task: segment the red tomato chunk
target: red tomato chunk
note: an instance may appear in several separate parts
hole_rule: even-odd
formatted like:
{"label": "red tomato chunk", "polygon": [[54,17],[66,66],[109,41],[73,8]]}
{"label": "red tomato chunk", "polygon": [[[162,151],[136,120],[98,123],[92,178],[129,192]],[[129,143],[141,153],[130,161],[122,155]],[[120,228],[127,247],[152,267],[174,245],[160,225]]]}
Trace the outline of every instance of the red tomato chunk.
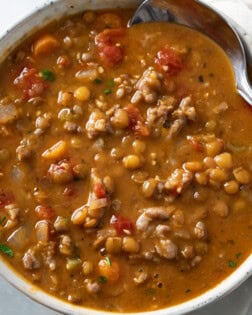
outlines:
{"label": "red tomato chunk", "polygon": [[166,74],[171,75],[175,75],[179,73],[182,69],[183,68],[183,64],[181,56],[172,49],[170,48],[165,48],[159,51],[158,50],[157,56],[155,59],[155,63],[161,67],[161,68]]}
{"label": "red tomato chunk", "polygon": [[97,183],[95,184],[94,185],[94,193],[98,199],[103,198],[107,197],[106,196],[106,192],[104,186],[103,187],[102,183]]}
{"label": "red tomato chunk", "polygon": [[25,100],[28,100],[35,97],[41,96],[45,90],[49,87],[48,83],[44,81],[43,80],[39,75],[37,70],[34,68],[28,69],[30,68],[25,67],[21,72],[19,76],[14,80],[14,84],[16,85],[23,90],[23,93]]}
{"label": "red tomato chunk", "polygon": [[135,229],[133,222],[129,219],[123,216],[119,215],[114,215],[111,217],[110,224],[114,226],[116,230],[118,235],[127,235],[127,231],[131,232],[130,233],[130,234],[134,234],[133,233]]}
{"label": "red tomato chunk", "polygon": [[107,29],[102,32],[96,36],[96,41],[101,59],[109,66],[114,66],[122,62],[124,56],[124,52],[123,48],[119,42],[117,41],[119,40],[124,36],[125,30],[121,28],[117,29]]}
{"label": "red tomato chunk", "polygon": [[138,108],[137,108],[132,105],[128,105],[125,109],[128,113],[130,122],[129,127],[130,131],[131,130],[135,133],[142,136],[147,136],[149,135],[149,131],[147,127],[145,125],[143,121],[143,117],[142,117],[140,112]]}
{"label": "red tomato chunk", "polygon": [[39,219],[51,220],[55,218],[55,212],[50,206],[46,206],[40,205],[35,208],[35,211]]}

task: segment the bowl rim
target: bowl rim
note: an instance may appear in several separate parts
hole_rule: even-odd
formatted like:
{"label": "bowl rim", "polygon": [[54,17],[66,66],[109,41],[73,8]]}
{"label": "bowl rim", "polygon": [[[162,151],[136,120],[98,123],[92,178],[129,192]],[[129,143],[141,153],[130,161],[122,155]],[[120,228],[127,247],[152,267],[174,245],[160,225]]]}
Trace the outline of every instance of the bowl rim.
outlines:
{"label": "bowl rim", "polygon": [[[241,265],[228,276],[211,288],[203,293],[187,301],[160,309],[151,311],[147,311],[123,313],[125,315],[130,315],[134,314],[141,315],[180,315],[194,311],[207,305],[223,297],[235,289],[239,286],[252,275],[252,252],[241,264]],[[99,309],[93,309],[88,307],[72,304],[46,292],[30,282],[14,269],[4,258],[0,256],[0,276],[30,299],[44,306],[62,314],[73,315],[93,315],[110,314],[119,315],[119,312],[112,312]],[[20,27],[29,24],[30,19],[35,17],[39,14],[43,13],[46,9],[59,5],[60,2],[68,2],[69,8],[72,8],[74,1],[64,0],[53,0],[36,7],[4,33],[0,38],[0,48],[3,42],[7,47],[2,55],[1,61],[3,61],[12,49],[16,47],[24,40],[23,38],[18,41],[13,40],[10,45],[7,40],[16,33]],[[104,7],[112,7],[114,0],[105,0],[104,3],[105,3]],[[195,0],[217,12],[215,9],[200,0]],[[90,4],[93,0],[86,0],[86,2]],[[140,3],[142,0],[135,0],[136,3]],[[46,23],[41,27],[36,29],[40,29],[47,24]],[[135,1],[133,0],[129,2],[131,3]],[[30,32],[27,34],[29,38]]]}
{"label": "bowl rim", "polygon": [[[124,315],[130,315],[134,314],[141,315],[182,315],[199,309],[215,301],[216,301],[230,293],[243,283],[247,279],[252,275],[252,254],[250,254],[242,264],[232,273],[230,275],[215,286],[203,293],[187,301],[160,309],[151,311],[131,312],[125,312]],[[61,299],[44,291],[35,285],[27,281],[22,275],[17,272],[0,256],[0,276],[13,286],[29,298],[38,303],[61,314],[74,315],[99,315],[103,314],[112,315],[112,314],[116,315],[123,314],[120,312],[112,312],[101,309],[93,309],[88,307],[75,305]]]}

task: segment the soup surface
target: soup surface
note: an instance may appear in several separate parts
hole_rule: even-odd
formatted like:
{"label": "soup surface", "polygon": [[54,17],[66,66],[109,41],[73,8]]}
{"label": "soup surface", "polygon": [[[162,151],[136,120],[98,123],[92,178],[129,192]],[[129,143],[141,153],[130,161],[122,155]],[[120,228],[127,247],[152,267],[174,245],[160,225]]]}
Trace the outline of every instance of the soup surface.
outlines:
{"label": "soup surface", "polygon": [[32,37],[15,51],[0,68],[0,252],[9,264],[27,279],[48,292],[70,302],[98,309],[122,312],[134,312],[158,309],[191,299],[213,287],[235,270],[251,252],[252,230],[251,160],[252,154],[252,112],[248,105],[238,96],[230,63],[223,51],[214,43],[200,33],[181,26],[158,23],[140,25],[127,29],[125,24],[133,12],[126,10],[119,11],[89,12],[56,23]]}

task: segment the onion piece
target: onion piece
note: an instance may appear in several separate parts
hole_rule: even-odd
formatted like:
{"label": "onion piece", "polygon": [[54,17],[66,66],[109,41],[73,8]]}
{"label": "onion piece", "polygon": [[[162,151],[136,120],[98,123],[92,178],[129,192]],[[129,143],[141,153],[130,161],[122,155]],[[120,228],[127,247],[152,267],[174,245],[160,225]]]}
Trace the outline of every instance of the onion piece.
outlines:
{"label": "onion piece", "polygon": [[25,172],[22,168],[21,166],[17,165],[13,165],[12,172],[11,170],[11,175],[12,179],[16,182],[22,182],[25,178]]}
{"label": "onion piece", "polygon": [[18,115],[17,110],[14,104],[9,104],[7,105],[0,105],[0,124],[4,124],[9,123],[16,119]]}
{"label": "onion piece", "polygon": [[36,222],[35,228],[37,239],[38,241],[47,242],[48,242],[49,238],[49,225],[48,221],[44,220],[43,220]]}
{"label": "onion piece", "polygon": [[98,199],[94,199],[90,201],[89,208],[92,209],[97,209],[102,208],[108,206],[108,199],[106,198],[102,198]]}
{"label": "onion piece", "polygon": [[28,228],[24,226],[21,226],[16,230],[8,237],[7,241],[11,246],[13,249],[20,250],[24,248],[27,244],[29,240],[28,233]]}
{"label": "onion piece", "polygon": [[96,80],[94,79],[98,77],[98,71],[95,69],[91,69],[89,70],[82,70],[78,71],[75,75],[76,78],[84,82]]}

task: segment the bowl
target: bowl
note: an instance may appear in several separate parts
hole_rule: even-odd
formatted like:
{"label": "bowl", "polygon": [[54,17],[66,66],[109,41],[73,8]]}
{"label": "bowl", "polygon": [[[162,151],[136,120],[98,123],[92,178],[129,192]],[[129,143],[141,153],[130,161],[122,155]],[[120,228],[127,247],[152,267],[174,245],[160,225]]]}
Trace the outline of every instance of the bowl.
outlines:
{"label": "bowl", "polygon": [[[61,1],[52,2],[36,10],[4,35],[0,40],[0,62],[2,62],[8,55],[14,49],[25,39],[47,24],[60,18],[67,15],[72,15],[85,10],[112,8],[129,8],[135,7],[141,3],[141,0],[122,0],[119,2],[112,0],[59,0]],[[154,315],[178,315],[190,312],[200,308],[226,295],[243,283],[252,273],[252,253],[233,273],[213,288],[202,294],[186,302],[181,303],[177,305],[154,311],[148,312],[140,312],[136,314],[143,315],[151,314]],[[25,280],[21,275],[16,273],[0,256],[0,275],[7,281],[30,298],[35,301],[61,313],[65,314],[92,315],[111,314],[111,313],[78,306],[68,303],[53,296],[43,291]],[[123,313],[126,315],[131,313]],[[120,313],[113,313],[115,315]]]}

